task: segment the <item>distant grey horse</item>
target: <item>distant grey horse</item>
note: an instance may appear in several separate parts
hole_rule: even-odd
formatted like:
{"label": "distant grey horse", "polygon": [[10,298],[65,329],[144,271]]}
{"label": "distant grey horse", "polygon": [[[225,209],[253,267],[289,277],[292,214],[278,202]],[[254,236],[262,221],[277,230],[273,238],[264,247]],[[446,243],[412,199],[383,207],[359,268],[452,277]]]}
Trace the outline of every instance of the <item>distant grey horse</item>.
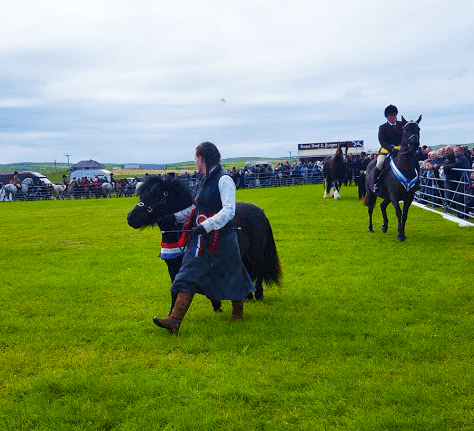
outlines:
{"label": "distant grey horse", "polygon": [[[7,184],[1,187],[0,194],[0,201],[15,201],[15,197],[18,190],[17,186],[14,184]],[[29,188],[32,184],[32,178],[26,178],[21,185],[21,193],[26,194]]]}

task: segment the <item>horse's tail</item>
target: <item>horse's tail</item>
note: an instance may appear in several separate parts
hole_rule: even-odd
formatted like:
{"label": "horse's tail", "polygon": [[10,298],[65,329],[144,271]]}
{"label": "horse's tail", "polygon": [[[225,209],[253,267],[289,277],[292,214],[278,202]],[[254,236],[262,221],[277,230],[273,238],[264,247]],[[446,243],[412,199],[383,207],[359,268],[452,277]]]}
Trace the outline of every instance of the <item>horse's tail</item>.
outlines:
{"label": "horse's tail", "polygon": [[267,235],[264,252],[264,259],[263,266],[259,268],[264,281],[268,285],[272,285],[274,284],[280,286],[282,277],[282,272],[280,262],[277,251],[271,226],[267,218]]}

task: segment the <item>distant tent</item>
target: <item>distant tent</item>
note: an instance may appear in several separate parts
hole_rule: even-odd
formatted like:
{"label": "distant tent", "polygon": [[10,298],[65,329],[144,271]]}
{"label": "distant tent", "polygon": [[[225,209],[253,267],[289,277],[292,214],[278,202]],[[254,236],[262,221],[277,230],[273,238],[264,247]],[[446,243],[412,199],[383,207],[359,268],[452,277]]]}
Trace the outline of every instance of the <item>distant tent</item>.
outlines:
{"label": "distant tent", "polygon": [[71,166],[70,170],[71,172],[77,170],[98,169],[104,169],[104,166],[96,161],[92,160],[88,160],[90,161],[80,161],[80,162],[76,164]]}

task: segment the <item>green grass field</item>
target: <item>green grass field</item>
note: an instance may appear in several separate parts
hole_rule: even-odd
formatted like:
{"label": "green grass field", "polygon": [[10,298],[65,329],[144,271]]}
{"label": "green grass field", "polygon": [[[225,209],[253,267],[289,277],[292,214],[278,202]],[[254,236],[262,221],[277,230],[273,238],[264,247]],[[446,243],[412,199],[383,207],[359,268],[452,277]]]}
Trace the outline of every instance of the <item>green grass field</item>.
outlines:
{"label": "green grass field", "polygon": [[246,321],[229,326],[230,303],[224,303],[224,313],[215,314],[206,298],[196,297],[176,337],[156,327],[150,318],[168,314],[170,282],[165,263],[157,259],[161,235],[157,229],[135,231],[127,226],[126,215],[137,199],[20,202],[0,204],[0,430],[441,430],[474,430],[474,321],[473,260],[474,230],[457,226],[432,213],[414,207],[410,209],[405,243],[397,243],[395,212],[389,206],[389,233],[381,234],[381,215],[377,204],[374,219],[376,234],[367,233],[367,210],[357,198],[356,187],[343,187],[341,200],[323,199],[323,187],[322,185],[238,191],[238,200],[261,205],[271,221],[285,276],[282,288],[266,289],[264,301],[245,303]]}

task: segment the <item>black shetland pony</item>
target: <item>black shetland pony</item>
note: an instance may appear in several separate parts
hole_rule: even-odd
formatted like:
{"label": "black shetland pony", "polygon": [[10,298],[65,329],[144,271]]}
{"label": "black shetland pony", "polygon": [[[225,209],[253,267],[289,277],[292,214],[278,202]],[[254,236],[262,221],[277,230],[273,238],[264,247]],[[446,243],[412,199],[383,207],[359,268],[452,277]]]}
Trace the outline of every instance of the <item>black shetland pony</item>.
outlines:
{"label": "black shetland pony", "polygon": [[326,157],[323,163],[323,172],[325,189],[324,194],[325,199],[330,193],[332,187],[334,187],[334,199],[340,199],[340,186],[343,182],[345,177],[346,169],[346,165],[345,160],[347,156],[347,145],[345,148],[345,157],[342,150],[341,145],[342,144],[338,144],[336,152],[334,156],[330,156]]}
{"label": "black shetland pony", "polygon": [[[262,209],[252,204],[236,202],[235,225],[240,228],[237,232],[242,261],[255,285],[255,298],[259,300],[263,299],[263,281],[268,285],[280,285],[282,276],[280,264],[270,224]],[[159,177],[151,177],[140,186],[137,193],[141,200],[128,214],[128,224],[135,229],[158,225],[162,232],[162,243],[170,244],[179,241],[181,225],[176,226],[173,222],[166,221],[166,216],[189,207],[192,203],[191,190],[184,181],[177,179],[163,179]],[[182,256],[167,260],[168,269],[172,282],[179,271],[182,261]],[[221,311],[221,301],[212,301],[214,311]],[[172,308],[176,298],[172,296]],[[251,294],[248,299],[253,299]]]}
{"label": "black shetland pony", "polygon": [[[409,208],[413,200],[419,179],[417,164],[415,157],[415,153],[419,145],[420,130],[419,125],[422,117],[421,114],[418,120],[407,122],[402,116],[403,130],[403,134],[400,149],[394,157],[387,156],[385,162],[391,166],[384,168],[385,174],[381,182],[381,197],[384,199],[380,206],[384,222],[381,232],[386,233],[388,229],[388,220],[386,212],[387,205],[391,202],[395,209],[398,221],[398,232],[397,241],[402,242],[406,240],[405,231],[405,226]],[[377,196],[373,191],[374,175],[376,160],[373,160],[367,167],[366,185],[367,193],[364,203],[368,206],[369,222],[369,232],[373,234],[372,216]],[[403,213],[400,207],[399,201],[403,201]]]}

